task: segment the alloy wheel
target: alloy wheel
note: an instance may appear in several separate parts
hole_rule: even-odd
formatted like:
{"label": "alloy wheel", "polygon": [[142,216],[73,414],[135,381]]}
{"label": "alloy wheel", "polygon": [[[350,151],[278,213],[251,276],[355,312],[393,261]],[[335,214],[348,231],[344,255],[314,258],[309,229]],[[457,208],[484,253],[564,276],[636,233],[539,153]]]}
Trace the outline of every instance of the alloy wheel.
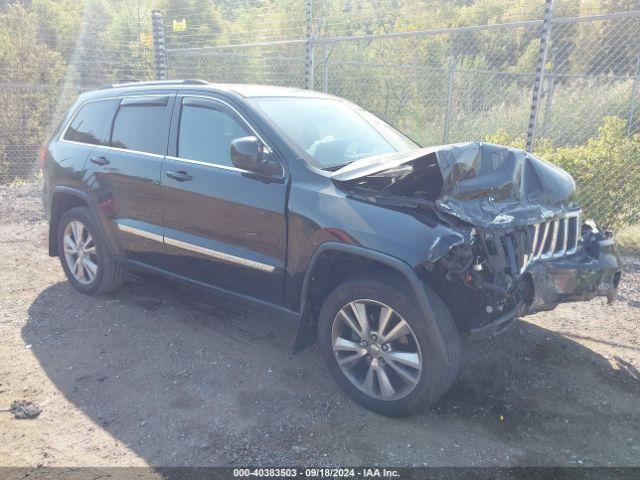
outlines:
{"label": "alloy wheel", "polygon": [[94,279],[98,271],[98,267],[95,242],[87,227],[81,222],[77,220],[72,220],[66,227],[63,234],[64,250],[64,255],[69,269],[75,280],[86,285],[91,283]]}
{"label": "alloy wheel", "polygon": [[361,391],[371,397],[387,401],[401,399],[413,391],[419,381],[422,368],[422,356],[416,336],[407,322],[389,306],[377,301],[366,299],[360,299],[348,303],[340,310],[333,321],[332,332],[332,346],[336,360],[343,374]]}

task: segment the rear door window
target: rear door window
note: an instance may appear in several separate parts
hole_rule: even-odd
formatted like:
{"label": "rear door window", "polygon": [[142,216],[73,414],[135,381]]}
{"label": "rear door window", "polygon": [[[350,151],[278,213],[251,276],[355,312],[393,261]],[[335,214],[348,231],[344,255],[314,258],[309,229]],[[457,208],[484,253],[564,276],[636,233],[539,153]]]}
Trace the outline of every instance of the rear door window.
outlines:
{"label": "rear door window", "polygon": [[113,119],[113,116],[119,104],[119,99],[92,101],[83,105],[70,123],[64,135],[64,140],[79,142],[94,145],[102,145],[106,144],[109,128]]}
{"label": "rear door window", "polygon": [[167,136],[167,107],[168,97],[151,97],[147,98],[123,99],[115,118],[111,137],[110,146],[136,151],[163,155],[165,153]]}
{"label": "rear door window", "polygon": [[252,135],[249,129],[231,114],[218,108],[212,102],[197,104],[183,104],[181,113],[178,140],[178,157],[186,159],[201,161],[216,165],[233,166],[230,154],[230,146],[232,141],[237,138]]}

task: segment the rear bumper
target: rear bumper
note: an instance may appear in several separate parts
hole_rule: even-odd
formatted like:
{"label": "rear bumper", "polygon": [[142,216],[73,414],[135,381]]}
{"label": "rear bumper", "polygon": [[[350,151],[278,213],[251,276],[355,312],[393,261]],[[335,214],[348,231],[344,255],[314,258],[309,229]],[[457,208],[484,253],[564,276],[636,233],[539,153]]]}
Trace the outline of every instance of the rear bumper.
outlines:
{"label": "rear bumper", "polygon": [[622,271],[622,263],[618,253],[615,240],[611,232],[595,231],[584,237],[583,246],[577,254],[556,260],[539,262],[530,266],[528,272],[531,277],[533,289],[533,298],[526,314],[552,309],[560,303],[579,301],[587,301],[599,296],[607,297],[610,302],[615,300]]}

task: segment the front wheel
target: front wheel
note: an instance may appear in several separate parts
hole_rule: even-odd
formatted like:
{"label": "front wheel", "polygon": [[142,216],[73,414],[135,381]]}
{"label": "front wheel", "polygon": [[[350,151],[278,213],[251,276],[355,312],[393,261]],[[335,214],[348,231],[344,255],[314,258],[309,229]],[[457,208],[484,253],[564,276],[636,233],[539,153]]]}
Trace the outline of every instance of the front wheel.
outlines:
{"label": "front wheel", "polygon": [[121,286],[126,279],[126,268],[112,256],[94,221],[89,209],[85,207],[78,207],[65,212],[58,225],[58,247],[61,264],[68,279],[75,288],[83,293],[90,294],[99,294],[114,290]]}
{"label": "front wheel", "polygon": [[438,365],[429,346],[429,339],[432,334],[428,329],[412,292],[407,289],[389,285],[388,279],[381,275],[369,274],[350,280],[338,286],[327,298],[321,310],[318,326],[320,348],[327,366],[337,382],[353,399],[367,408],[385,415],[395,416],[412,414],[431,405],[448,390],[456,376],[460,363],[460,340],[456,327],[449,311],[440,298],[430,288],[426,290],[437,324],[444,339],[449,362],[448,366]]}

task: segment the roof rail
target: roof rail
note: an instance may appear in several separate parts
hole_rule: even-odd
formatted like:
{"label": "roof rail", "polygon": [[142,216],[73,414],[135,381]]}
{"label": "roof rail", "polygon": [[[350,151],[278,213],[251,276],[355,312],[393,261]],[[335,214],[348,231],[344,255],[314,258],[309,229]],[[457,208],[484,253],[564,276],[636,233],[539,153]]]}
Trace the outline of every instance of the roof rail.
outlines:
{"label": "roof rail", "polygon": [[114,84],[108,84],[100,87],[99,89],[104,89],[124,87],[133,86],[150,86],[173,85],[205,85],[209,83],[207,81],[199,79],[185,79],[181,80],[164,80],[156,81],[134,82],[130,82]]}

